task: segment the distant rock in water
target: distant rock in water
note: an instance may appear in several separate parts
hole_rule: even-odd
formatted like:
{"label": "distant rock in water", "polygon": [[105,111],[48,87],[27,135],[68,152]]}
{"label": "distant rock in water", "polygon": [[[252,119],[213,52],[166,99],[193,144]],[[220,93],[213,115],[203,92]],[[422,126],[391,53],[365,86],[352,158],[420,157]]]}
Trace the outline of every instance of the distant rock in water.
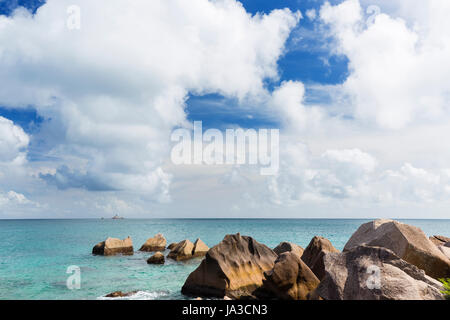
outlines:
{"label": "distant rock in water", "polygon": [[440,300],[444,299],[441,292],[442,286],[438,281],[426,275],[424,271],[398,257],[391,250],[381,247],[358,246],[341,253],[329,253],[325,255],[325,261],[326,275],[312,295],[321,297],[326,300]]}
{"label": "distant rock in water", "polygon": [[296,254],[300,257],[301,257],[304,251],[304,249],[300,246],[290,242],[282,242],[272,250],[278,255],[280,255],[285,252],[292,252]]}
{"label": "distant rock in water", "polygon": [[317,277],[321,281],[325,275],[325,271],[324,258],[325,254],[332,252],[339,252],[331,243],[329,240],[323,237],[315,236],[310,242],[303,254],[301,258],[304,261]]}
{"label": "distant rock in water", "polygon": [[172,250],[174,248],[175,248],[178,243],[170,243],[167,248],[167,249]]}
{"label": "distant rock in water", "polygon": [[154,254],[154,255],[147,259],[147,263],[150,264],[163,264],[165,263],[165,259],[164,255],[160,252],[159,251]]}
{"label": "distant rock in water", "polygon": [[194,245],[191,241],[187,240],[182,240],[184,241],[179,242],[171,251],[168,256],[168,258],[178,261],[186,260],[192,258],[192,253],[194,249]]}
{"label": "distant rock in water", "polygon": [[184,240],[178,243],[173,243],[169,245],[169,249],[171,249],[170,254],[169,252],[168,258],[178,261],[186,260],[198,257],[202,257],[205,256],[209,249],[209,248],[201,239],[197,239],[194,244],[188,240]]}
{"label": "distant rock in water", "polygon": [[238,234],[234,235],[227,235],[220,243],[209,250],[198,268],[190,274],[182,288],[182,293],[187,295],[216,297],[221,298],[225,296],[236,298],[251,296],[254,290],[261,286],[264,276],[264,272],[272,269],[277,258],[277,254],[266,246],[254,240],[253,238]]}
{"label": "distant rock in water", "polygon": [[443,236],[438,235],[434,235],[429,237],[430,241],[432,241],[435,245],[439,246],[444,245],[448,242],[450,242],[450,238]]}
{"label": "distant rock in water", "polygon": [[129,237],[123,240],[115,238],[108,238],[104,241],[101,242],[94,246],[92,253],[96,255],[100,255],[109,256],[118,254],[129,255],[133,255],[133,246],[132,239]]}
{"label": "distant rock in water", "polygon": [[383,247],[391,250],[399,257],[425,271],[426,274],[436,279],[450,277],[450,261],[426,236],[422,230],[414,226],[409,225],[392,220],[386,220],[382,219],[366,223],[360,226],[358,230],[354,233],[345,246],[344,251],[349,251],[358,246],[363,245]]}
{"label": "distant rock in water", "polygon": [[127,297],[133,295],[137,293],[137,291],[125,292],[125,293],[121,291],[115,291],[115,292],[105,295],[105,297],[114,298],[123,297]]}
{"label": "distant rock in water", "polygon": [[319,280],[306,264],[300,259],[299,255],[293,252],[285,252],[280,254],[275,263],[273,269],[264,273],[265,277],[262,287],[258,289],[254,292],[254,295],[261,299],[301,300],[307,300],[310,293],[316,289],[320,282]]}
{"label": "distant rock in water", "polygon": [[140,247],[139,251],[151,252],[156,251],[161,251],[165,250],[165,249],[167,242],[163,235],[159,233],[152,238],[150,238]]}
{"label": "distant rock in water", "polygon": [[201,239],[197,239],[194,244],[194,248],[192,254],[193,257],[201,257],[205,256],[209,249],[209,248]]}

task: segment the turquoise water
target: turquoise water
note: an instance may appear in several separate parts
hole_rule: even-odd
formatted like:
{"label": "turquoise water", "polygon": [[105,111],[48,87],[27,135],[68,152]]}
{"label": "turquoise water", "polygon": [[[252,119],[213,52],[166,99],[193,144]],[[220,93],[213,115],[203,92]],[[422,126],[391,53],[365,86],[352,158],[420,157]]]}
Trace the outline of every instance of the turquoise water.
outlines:
{"label": "turquoise water", "polygon": [[[0,299],[97,299],[108,293],[119,290],[124,291],[140,291],[133,299],[184,299],[180,292],[181,287],[190,272],[196,268],[201,260],[197,259],[186,262],[176,262],[167,260],[165,265],[147,265],[146,260],[151,254],[137,252],[132,256],[117,256],[113,257],[93,256],[91,252],[93,246],[109,236],[119,238],[132,237],[135,250],[139,249],[146,239],[159,232],[163,233],[169,243],[187,239],[194,240],[199,237],[210,247],[220,242],[226,234],[239,232],[244,235],[249,235],[272,248],[282,241],[291,241],[306,247],[313,236],[320,235],[329,238],[337,249],[342,249],[349,237],[360,225],[369,220],[338,220],[316,219],[280,220],[218,220],[214,219],[144,220],[131,219],[117,220],[0,220]],[[440,234],[449,236],[450,220],[402,220],[403,222],[420,227],[427,235]],[[81,272],[81,288],[77,290],[69,290],[66,285],[66,281],[70,274],[65,273],[70,265],[80,266]]]}

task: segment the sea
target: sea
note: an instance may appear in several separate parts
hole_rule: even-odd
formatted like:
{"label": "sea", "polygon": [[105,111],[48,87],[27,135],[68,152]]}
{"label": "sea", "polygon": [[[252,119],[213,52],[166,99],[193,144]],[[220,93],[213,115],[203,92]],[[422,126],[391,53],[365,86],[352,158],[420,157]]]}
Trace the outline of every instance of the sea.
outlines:
{"label": "sea", "polygon": [[[199,258],[183,262],[177,262],[166,259],[165,265],[148,265],[145,260],[152,254],[137,251],[148,238],[162,232],[169,243],[188,239],[194,242],[198,237],[211,247],[219,243],[225,235],[238,233],[250,236],[272,248],[283,241],[291,241],[305,248],[315,235],[323,236],[329,239],[337,249],[342,250],[347,240],[360,225],[371,220],[343,219],[116,219],[75,219],[73,220],[0,220],[0,299],[64,300],[81,299],[105,299],[106,294],[116,291],[129,292],[133,291],[137,293],[123,299],[190,299],[181,294],[181,288],[188,275],[202,262]],[[108,257],[91,255],[93,246],[109,237],[122,238],[132,237],[135,253],[130,256],[114,256]],[[428,236],[438,234],[450,236],[450,220],[398,220],[405,223],[420,227]]]}

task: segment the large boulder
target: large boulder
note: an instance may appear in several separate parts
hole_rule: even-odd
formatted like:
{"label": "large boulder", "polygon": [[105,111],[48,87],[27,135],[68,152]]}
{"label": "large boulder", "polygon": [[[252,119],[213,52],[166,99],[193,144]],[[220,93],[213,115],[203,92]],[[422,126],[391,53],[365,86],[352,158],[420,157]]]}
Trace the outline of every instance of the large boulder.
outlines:
{"label": "large boulder", "polygon": [[282,253],[287,252],[292,252],[296,254],[300,257],[303,255],[304,249],[300,246],[290,242],[282,242],[272,250],[276,253],[276,254],[280,256]]}
{"label": "large boulder", "polygon": [[325,261],[326,275],[316,290],[313,295],[317,295],[326,300],[442,300],[443,296],[441,292],[442,286],[438,281],[426,275],[424,271],[398,257],[391,250],[380,247],[359,246],[341,253],[329,253],[325,255]]}
{"label": "large boulder", "polygon": [[450,242],[450,238],[443,236],[439,235],[429,236],[430,241],[434,243],[435,245],[439,246],[444,245],[448,242]]}
{"label": "large boulder", "polygon": [[164,255],[160,252],[159,251],[154,254],[154,255],[147,259],[147,263],[150,264],[163,264],[165,263],[165,259]]}
{"label": "large boulder", "polygon": [[258,289],[254,292],[254,295],[262,299],[300,300],[307,300],[310,293],[316,289],[320,282],[319,280],[305,263],[301,259],[295,252],[285,252],[280,254],[276,261],[273,269],[264,273],[265,278],[262,287]]}
{"label": "large boulder", "polygon": [[362,225],[352,236],[344,247],[344,251],[349,251],[356,247],[361,245],[376,246],[387,248],[391,250],[399,257],[425,271],[430,276],[436,279],[450,277],[450,260],[429,240],[421,229],[392,220],[376,220]]}
{"label": "large boulder", "polygon": [[92,253],[95,255],[99,255],[110,256],[118,254],[127,255],[133,255],[134,249],[133,251],[133,246],[132,239],[129,237],[123,240],[115,238],[107,238],[106,240],[99,243],[93,247]]}
{"label": "large boulder", "polygon": [[161,251],[165,250],[165,249],[167,242],[163,235],[159,233],[152,238],[149,238],[141,247],[139,250],[142,251],[150,252],[157,251]]}
{"label": "large boulder", "polygon": [[227,235],[220,243],[209,250],[198,268],[190,274],[182,288],[182,293],[188,295],[217,297],[222,298],[225,296],[236,298],[251,296],[254,290],[261,286],[264,278],[264,272],[271,270],[277,257],[276,253],[266,246],[249,237],[236,234],[234,235]]}
{"label": "large boulder", "polygon": [[319,236],[315,236],[310,242],[303,254],[301,258],[306,264],[314,273],[318,278],[321,281],[325,275],[324,257],[326,253],[335,252],[339,252],[331,243],[328,239]]}
{"label": "large boulder", "polygon": [[178,261],[187,260],[192,258],[192,254],[194,249],[194,245],[191,241],[187,240],[182,240],[184,241],[179,242],[170,252],[168,255],[168,258]]}
{"label": "large boulder", "polygon": [[205,256],[209,249],[209,248],[201,239],[197,239],[194,244],[194,248],[192,253],[192,257],[201,257]]}

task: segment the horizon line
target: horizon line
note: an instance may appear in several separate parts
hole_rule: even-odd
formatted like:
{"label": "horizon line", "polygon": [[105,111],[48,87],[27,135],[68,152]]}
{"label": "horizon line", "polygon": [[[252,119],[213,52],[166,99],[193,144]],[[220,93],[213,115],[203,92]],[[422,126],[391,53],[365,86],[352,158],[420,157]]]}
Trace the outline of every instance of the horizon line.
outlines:
{"label": "horizon line", "polygon": [[313,218],[309,217],[299,218],[266,218],[244,217],[240,218],[220,217],[216,217],[212,218],[208,217],[193,217],[189,218],[183,217],[178,218],[174,217],[168,218],[137,218],[133,217],[131,218],[113,219],[112,217],[104,218],[106,217],[94,218],[86,218],[80,217],[82,218],[0,218],[0,221],[25,220],[120,220],[185,220],[378,220],[382,219],[393,220],[450,220],[450,218],[402,218],[398,217],[394,218],[376,218],[372,217],[350,218],[343,217],[335,218]]}

